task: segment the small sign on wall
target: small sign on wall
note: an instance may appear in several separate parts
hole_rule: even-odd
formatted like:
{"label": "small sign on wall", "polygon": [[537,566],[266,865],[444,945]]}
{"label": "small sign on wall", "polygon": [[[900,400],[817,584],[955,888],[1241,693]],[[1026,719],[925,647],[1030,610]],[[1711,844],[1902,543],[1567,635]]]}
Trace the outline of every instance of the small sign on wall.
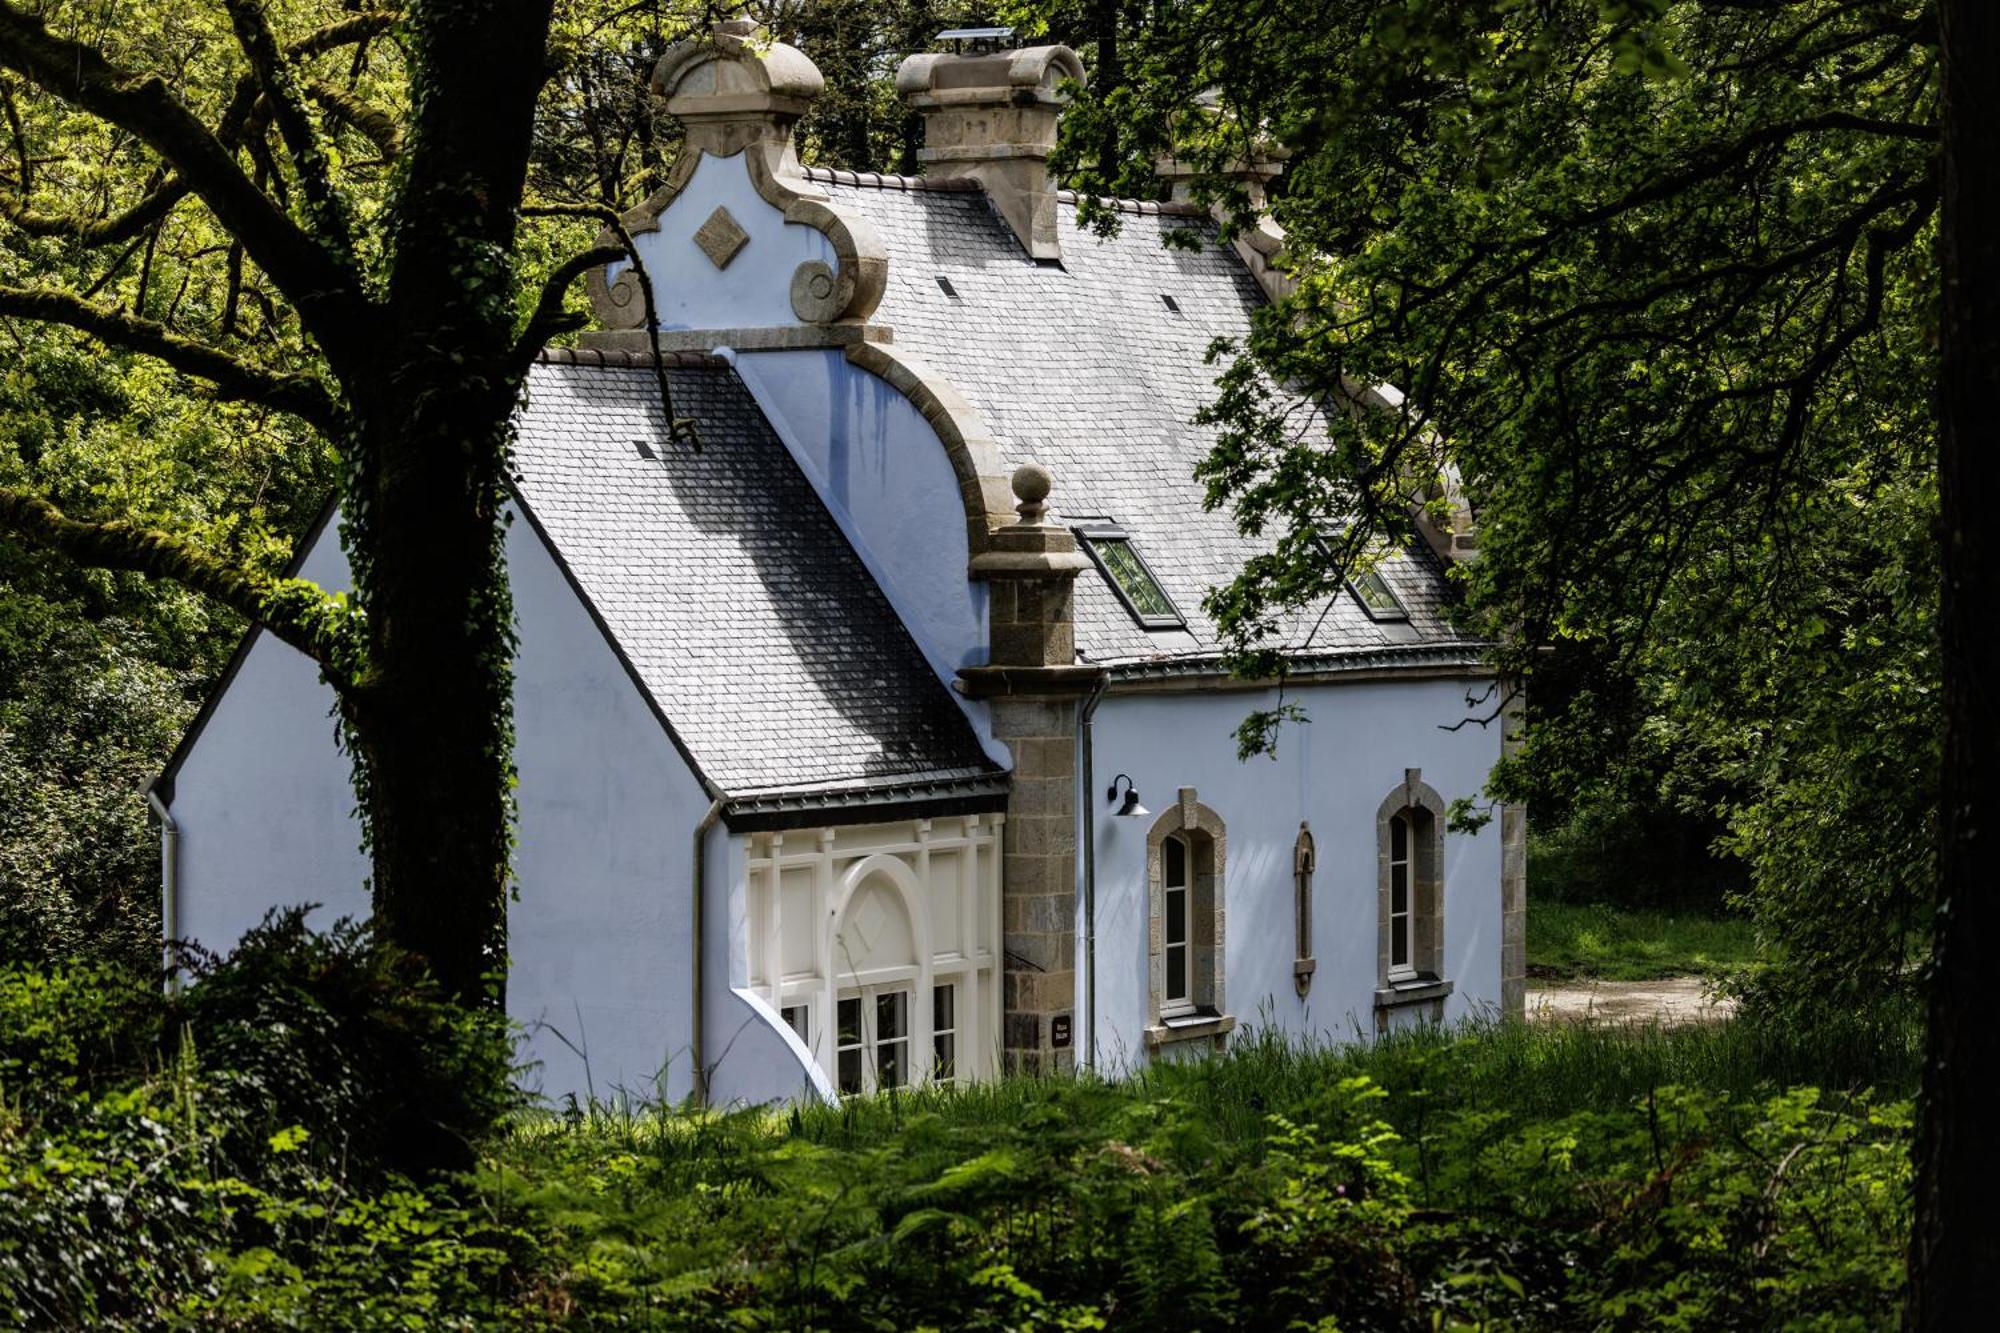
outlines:
{"label": "small sign on wall", "polygon": [[1064,1049],[1070,1047],[1072,1042],[1072,1027],[1071,1016],[1067,1014],[1058,1014],[1051,1018],[1051,1044],[1053,1049]]}

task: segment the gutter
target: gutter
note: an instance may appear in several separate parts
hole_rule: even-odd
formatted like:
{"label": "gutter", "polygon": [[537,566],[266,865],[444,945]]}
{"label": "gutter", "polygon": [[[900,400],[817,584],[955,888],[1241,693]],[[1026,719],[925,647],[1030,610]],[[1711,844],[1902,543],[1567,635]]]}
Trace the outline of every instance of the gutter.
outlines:
{"label": "gutter", "polygon": [[[180,831],[176,821],[155,787],[149,786],[145,794],[148,805],[161,822],[162,928],[163,963],[165,959],[165,948],[178,939],[179,925],[178,843]],[[166,985],[170,992],[178,988],[177,976],[170,967],[167,972]]]}
{"label": "gutter", "polygon": [[690,1047],[693,1066],[692,1098],[698,1107],[708,1105],[708,1072],[705,1061],[704,1035],[705,1017],[704,995],[705,975],[704,907],[706,867],[705,838],[720,818],[725,802],[722,796],[716,794],[694,830],[691,861],[692,981],[692,1025]]}
{"label": "gutter", "polygon": [[1078,713],[1079,762],[1076,766],[1080,784],[1078,811],[1081,848],[1080,868],[1085,921],[1085,984],[1084,1011],[1086,1067],[1094,1073],[1097,1067],[1095,908],[1094,798],[1095,786],[1093,759],[1092,722],[1095,712],[1109,685],[1109,678],[1101,675]]}

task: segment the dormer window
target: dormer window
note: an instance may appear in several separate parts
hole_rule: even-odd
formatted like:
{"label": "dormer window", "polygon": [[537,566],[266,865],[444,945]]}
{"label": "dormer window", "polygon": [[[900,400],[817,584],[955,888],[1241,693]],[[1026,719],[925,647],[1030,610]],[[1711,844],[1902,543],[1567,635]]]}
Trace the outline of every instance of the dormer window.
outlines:
{"label": "dormer window", "polygon": [[1380,622],[1400,622],[1408,620],[1408,612],[1390,589],[1386,581],[1377,570],[1370,569],[1351,576],[1347,585],[1366,614],[1373,620]]}
{"label": "dormer window", "polygon": [[1130,613],[1146,629],[1185,629],[1186,623],[1126,532],[1108,518],[1081,521],[1074,529],[1077,538],[1102,572]]}

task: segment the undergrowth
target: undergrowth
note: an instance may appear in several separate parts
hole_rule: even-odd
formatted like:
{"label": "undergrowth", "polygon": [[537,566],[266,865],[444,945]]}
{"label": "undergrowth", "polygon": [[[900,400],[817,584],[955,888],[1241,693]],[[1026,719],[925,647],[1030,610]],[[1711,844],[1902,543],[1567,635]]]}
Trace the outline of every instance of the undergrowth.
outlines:
{"label": "undergrowth", "polygon": [[[1304,1048],[1251,1033],[1226,1058],[1156,1066],[1123,1081],[1023,1078],[786,1110],[709,1111],[631,1103],[502,1116],[485,1029],[452,1021],[422,987],[399,993],[394,962],[357,935],[319,944],[281,922],[253,955],[214,964],[176,999],[108,973],[0,971],[0,1327],[307,1328],[1018,1329],[1871,1328],[1893,1321],[1907,1221],[1909,1103],[1917,1065],[1914,1023],[1805,1034],[1733,1024],[1665,1031],[1502,1026],[1402,1034],[1369,1047]],[[501,1116],[460,1172],[398,1155],[406,1126],[469,1123]]]}

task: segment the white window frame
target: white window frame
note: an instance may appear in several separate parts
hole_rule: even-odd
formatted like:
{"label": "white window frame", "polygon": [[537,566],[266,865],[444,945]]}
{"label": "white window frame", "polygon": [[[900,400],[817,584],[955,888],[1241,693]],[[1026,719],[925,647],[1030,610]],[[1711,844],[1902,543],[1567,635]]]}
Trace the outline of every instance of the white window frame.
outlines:
{"label": "white window frame", "polygon": [[[931,989],[932,1020],[931,1027],[931,1058],[926,1080],[942,1085],[952,1085],[958,1082],[959,1057],[958,1048],[959,1017],[961,1000],[959,978],[955,975],[936,978]],[[950,998],[950,1023],[939,1024],[938,999],[947,994]],[[950,1043],[949,1062],[944,1058],[944,1043]]]}
{"label": "white window frame", "polygon": [[[885,984],[844,988],[837,993],[831,1037],[834,1051],[834,1083],[841,1095],[871,1095],[889,1087],[907,1087],[913,1084],[910,1055],[914,1040],[914,987],[908,979]],[[903,1002],[903,1028],[899,1036],[883,1038],[879,1023],[881,1001],[900,997]],[[882,1053],[885,1045],[902,1045],[901,1079],[886,1085],[881,1080]],[[840,1007],[851,1001],[858,1004],[858,1042],[846,1043],[841,1025]],[[850,1051],[860,1052],[860,1087],[843,1087],[842,1057]]]}
{"label": "white window frame", "polygon": [[[1161,864],[1163,903],[1162,924],[1162,947],[1164,966],[1160,1011],[1163,1017],[1192,1013],[1197,1008],[1193,983],[1192,950],[1194,849],[1183,833],[1176,832],[1166,836],[1161,842]],[[1177,898],[1181,911],[1181,936],[1176,940],[1172,927],[1173,911]],[[1172,883],[1172,849],[1179,852],[1181,884]],[[1176,957],[1179,961],[1181,994],[1174,995]]]}
{"label": "white window frame", "polygon": [[[1388,974],[1392,981],[1409,979],[1418,975],[1414,960],[1413,913],[1416,887],[1414,874],[1416,829],[1407,809],[1390,817],[1390,874],[1389,919],[1390,963]],[[1397,893],[1400,881],[1402,909],[1397,911]],[[1399,833],[1402,845],[1399,858],[1396,844]],[[1401,961],[1396,958],[1400,947]]]}

